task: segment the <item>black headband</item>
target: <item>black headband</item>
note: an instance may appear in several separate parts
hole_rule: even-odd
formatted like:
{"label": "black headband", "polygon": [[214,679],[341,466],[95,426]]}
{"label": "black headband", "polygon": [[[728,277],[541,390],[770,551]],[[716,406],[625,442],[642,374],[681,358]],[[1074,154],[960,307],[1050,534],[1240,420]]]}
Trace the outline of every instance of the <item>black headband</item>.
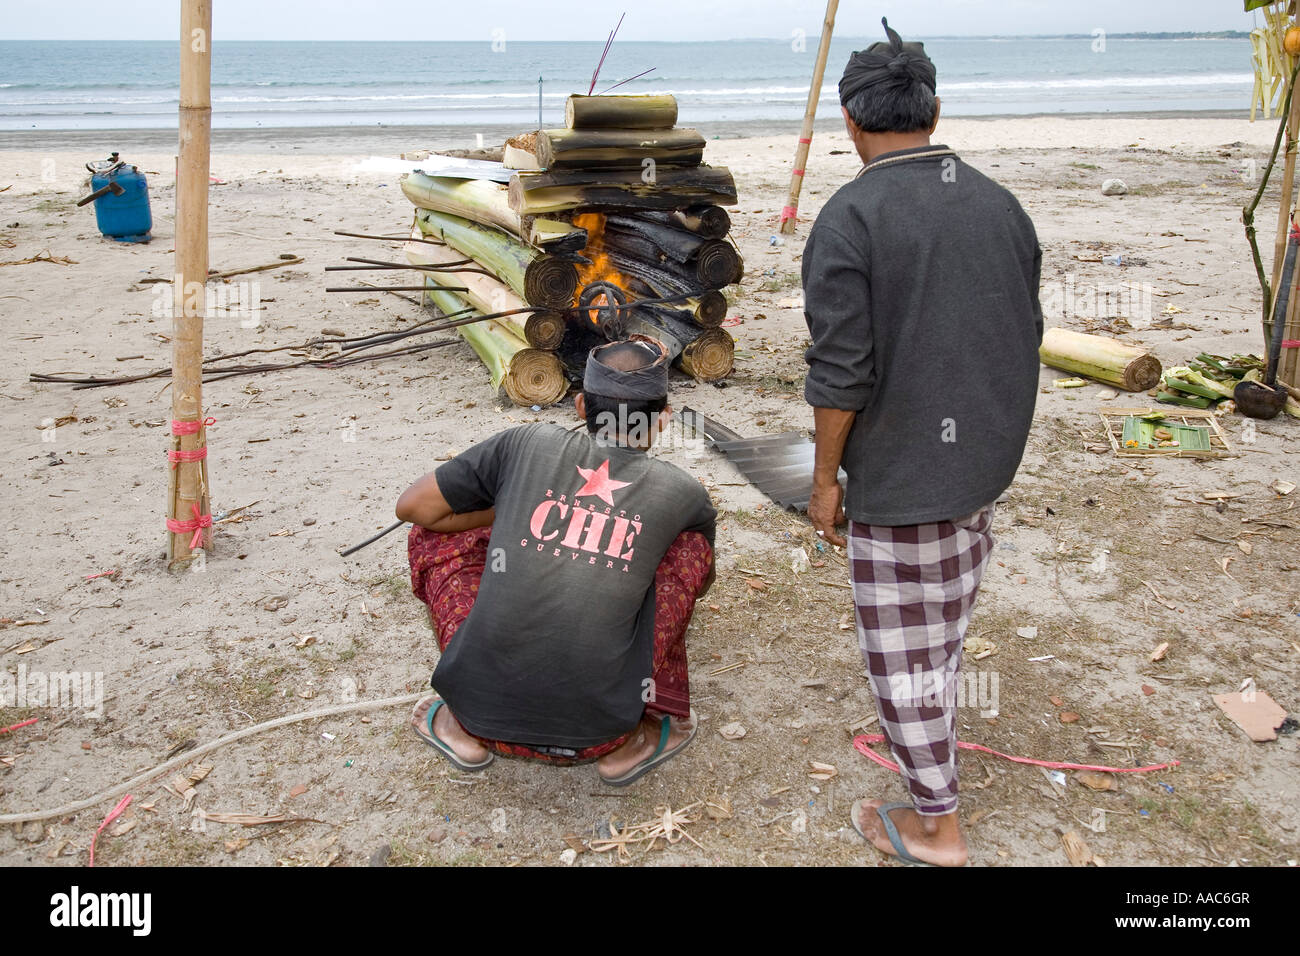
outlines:
{"label": "black headband", "polygon": [[[589,353],[584,372],[583,391],[617,400],[650,401],[666,397],[668,393],[668,356],[658,345],[644,340],[628,340],[598,346]],[[601,361],[611,351],[625,351],[631,349],[643,349],[649,362],[645,366],[627,371],[614,368]]]}
{"label": "black headband", "polygon": [[882,23],[889,38],[888,42],[877,42],[867,49],[852,54],[839,84],[840,104],[845,104],[862,90],[883,84],[892,90],[902,90],[919,81],[933,92],[937,89],[936,68],[925,52],[921,42],[904,43],[898,33],[889,27],[886,19],[882,17]]}

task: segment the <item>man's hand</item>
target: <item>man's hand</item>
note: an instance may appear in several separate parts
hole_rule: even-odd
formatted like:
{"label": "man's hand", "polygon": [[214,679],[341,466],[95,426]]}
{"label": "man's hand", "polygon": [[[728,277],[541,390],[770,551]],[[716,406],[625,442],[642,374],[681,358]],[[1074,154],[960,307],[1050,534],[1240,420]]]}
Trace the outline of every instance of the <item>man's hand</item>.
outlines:
{"label": "man's hand", "polygon": [[813,489],[808,508],[809,517],[820,535],[831,544],[843,547],[847,542],[834,529],[847,521],[842,508],[844,493],[838,481],[838,471],[847,440],[856,419],[854,411],[814,407],[815,435],[815,457],[813,475]]}
{"label": "man's hand", "polygon": [[843,489],[836,480],[828,485],[815,482],[808,506],[808,515],[818,533],[823,539],[831,544],[842,547],[846,546],[846,540],[836,531],[836,527],[844,524],[847,520],[842,508],[843,496]]}

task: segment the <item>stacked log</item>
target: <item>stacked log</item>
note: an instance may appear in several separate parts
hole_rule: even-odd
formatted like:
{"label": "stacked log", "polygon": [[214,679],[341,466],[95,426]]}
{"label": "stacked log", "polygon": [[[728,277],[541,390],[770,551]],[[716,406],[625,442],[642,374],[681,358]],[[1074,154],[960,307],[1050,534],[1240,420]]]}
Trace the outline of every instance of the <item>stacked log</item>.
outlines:
{"label": "stacked log", "polygon": [[737,202],[735,183],[728,169],[703,164],[705,140],[696,130],[676,127],[676,103],[672,96],[572,96],[566,105],[566,128],[531,132],[510,139],[503,151],[504,165],[483,178],[470,178],[476,170],[404,175],[401,188],[417,209],[407,256],[413,268],[424,269],[427,299],[445,314],[462,313],[482,320],[458,327],[488,368],[492,382],[518,404],[546,405],[564,396],[556,393],[557,370],[579,383],[588,351],[602,341],[636,335],[660,342],[679,369],[701,381],[716,381],[733,371],[734,340],[721,326],[728,308],[724,288],[741,280],[744,265],[728,235],[731,221],[723,207]]}

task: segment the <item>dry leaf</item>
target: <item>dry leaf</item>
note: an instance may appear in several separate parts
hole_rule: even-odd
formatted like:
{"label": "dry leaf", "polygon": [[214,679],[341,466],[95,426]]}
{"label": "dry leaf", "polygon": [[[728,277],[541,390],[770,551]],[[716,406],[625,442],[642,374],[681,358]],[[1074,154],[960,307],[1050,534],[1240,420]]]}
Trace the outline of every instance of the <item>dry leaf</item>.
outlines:
{"label": "dry leaf", "polygon": [[712,800],[706,801],[705,808],[707,814],[711,819],[716,820],[729,819],[734,813],[730,800],[725,798],[718,798]]}
{"label": "dry leaf", "polygon": [[299,784],[291,788],[289,795],[291,798],[295,798],[307,792],[308,788],[307,785]]}
{"label": "dry leaf", "polygon": [[587,847],[579,837],[573,833],[566,833],[562,838],[569,848],[573,850],[576,854],[580,854],[586,851]]}
{"label": "dry leaf", "polygon": [[1057,696],[1053,696],[1048,699],[1052,704],[1054,706],[1059,708],[1062,707],[1064,702],[1063,699]]}
{"label": "dry leaf", "polygon": [[973,659],[977,661],[982,660],[997,652],[997,645],[985,637],[971,636],[966,638],[963,644],[964,651],[973,655]]}
{"label": "dry leaf", "polygon": [[310,634],[300,635],[300,639],[295,643],[295,647],[299,649],[305,648],[317,642],[316,636]]}
{"label": "dry leaf", "polygon": [[1162,642],[1152,653],[1150,656],[1150,662],[1158,662],[1164,658],[1170,646],[1170,642]]}
{"label": "dry leaf", "polygon": [[312,818],[294,817],[286,815],[264,816],[240,813],[211,813],[201,812],[201,818],[206,821],[247,826],[255,826],[271,824],[298,822],[322,822]]}
{"label": "dry leaf", "polygon": [[1281,479],[1276,479],[1270,486],[1271,490],[1281,496],[1287,496],[1296,489],[1297,485],[1293,482]]}
{"label": "dry leaf", "polygon": [[190,774],[188,779],[193,784],[197,784],[203,780],[212,770],[214,766],[208,765],[198,765]]}
{"label": "dry leaf", "polygon": [[1237,546],[1244,554],[1249,555],[1252,553],[1253,548],[1249,541],[1243,540],[1237,540]]}
{"label": "dry leaf", "polygon": [[1080,718],[1079,714],[1073,712],[1063,711],[1057,716],[1062,724],[1069,724],[1077,722]]}
{"label": "dry leaf", "polygon": [[1075,831],[1071,830],[1061,836],[1061,844],[1072,866],[1086,866],[1093,859],[1091,851],[1087,845]]}
{"label": "dry leaf", "polygon": [[731,722],[719,728],[719,734],[728,740],[738,740],[744,737],[747,732],[746,728],[738,722]]}
{"label": "dry leaf", "polygon": [[767,585],[762,581],[758,579],[750,579],[748,583],[750,587],[755,590],[762,591],[766,589]]}
{"label": "dry leaf", "polygon": [[111,836],[117,837],[123,835],[133,829],[139,822],[138,818],[133,817],[120,824],[116,827],[109,831]]}
{"label": "dry leaf", "polygon": [[1081,770],[1076,772],[1074,776],[1077,781],[1090,789],[1097,791],[1106,791],[1118,789],[1117,780],[1113,775],[1106,772]]}
{"label": "dry leaf", "polygon": [[233,840],[224,841],[225,850],[229,853],[233,854],[245,848],[250,845],[251,841],[246,838],[240,837]]}

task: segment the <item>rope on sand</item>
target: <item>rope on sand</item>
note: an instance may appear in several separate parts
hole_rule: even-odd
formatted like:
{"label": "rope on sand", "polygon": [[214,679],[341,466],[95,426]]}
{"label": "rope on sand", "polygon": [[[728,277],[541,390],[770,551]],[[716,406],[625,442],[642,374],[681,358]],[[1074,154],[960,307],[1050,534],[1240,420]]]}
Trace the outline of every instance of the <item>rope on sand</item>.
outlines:
{"label": "rope on sand", "polygon": [[241,739],[272,729],[303,721],[346,713],[382,709],[415,702],[428,694],[428,690],[415,693],[376,700],[335,705],[321,709],[284,716],[233,732],[179,755],[105,791],[79,801],[49,810],[4,814],[0,815],[0,824],[18,824],[74,814],[114,797],[121,795],[158,775]]}

